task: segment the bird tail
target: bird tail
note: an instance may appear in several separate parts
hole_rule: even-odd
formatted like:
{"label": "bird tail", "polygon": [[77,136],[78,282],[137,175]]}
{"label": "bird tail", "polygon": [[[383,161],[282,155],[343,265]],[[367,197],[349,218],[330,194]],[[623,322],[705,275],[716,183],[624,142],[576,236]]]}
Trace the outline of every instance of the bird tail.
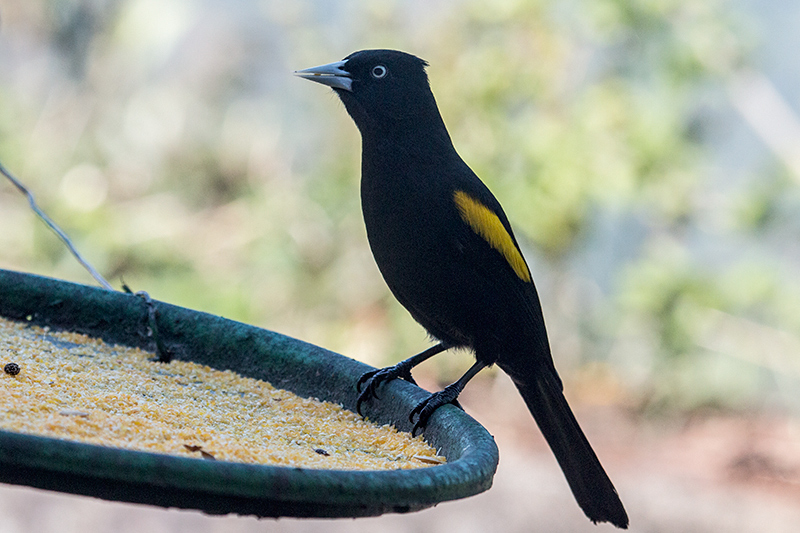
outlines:
{"label": "bird tail", "polygon": [[528,383],[516,383],[518,389],[554,454],[579,505],[590,520],[594,522],[609,522],[619,528],[626,529],[628,525],[628,516],[614,487],[581,429],[564,396],[559,382],[550,372],[541,371]]}

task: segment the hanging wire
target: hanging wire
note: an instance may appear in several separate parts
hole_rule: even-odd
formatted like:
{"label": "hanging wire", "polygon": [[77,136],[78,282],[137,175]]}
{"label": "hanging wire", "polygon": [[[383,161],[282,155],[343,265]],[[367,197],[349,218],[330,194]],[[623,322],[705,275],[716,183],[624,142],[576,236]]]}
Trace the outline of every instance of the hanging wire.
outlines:
{"label": "hanging wire", "polygon": [[38,216],[64,243],[73,255],[79,262],[94,278],[101,286],[108,290],[114,291],[115,290],[105,278],[94,269],[81,255],[74,246],[69,238],[38,206],[35,201],[33,194],[0,163],[0,172],[14,184],[27,198],[31,208]]}
{"label": "hanging wire", "polygon": [[[82,257],[66,234],[39,208],[30,190],[26,187],[7,170],[0,161],[0,172],[14,184],[27,198],[31,208],[37,215],[63,242],[78,261],[95,279],[105,289],[115,291],[108,281],[98,272]],[[147,292],[143,291],[133,292],[127,285],[123,285],[123,292],[131,294],[143,299],[147,310],[148,336],[153,337],[156,343],[157,361],[168,363],[172,358],[172,354],[161,339],[157,322],[157,309],[156,302],[152,300]]]}

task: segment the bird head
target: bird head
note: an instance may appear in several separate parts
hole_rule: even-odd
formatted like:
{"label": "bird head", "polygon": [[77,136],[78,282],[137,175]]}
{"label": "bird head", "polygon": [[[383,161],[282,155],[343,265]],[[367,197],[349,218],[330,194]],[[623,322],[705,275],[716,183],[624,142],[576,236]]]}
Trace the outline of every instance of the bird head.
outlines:
{"label": "bird head", "polygon": [[365,127],[388,125],[396,129],[398,123],[421,120],[427,115],[440,116],[431,90],[425,69],[427,62],[410,54],[393,50],[363,50],[351,54],[340,61],[294,72],[297,76],[329,86],[335,91],[362,132]]}

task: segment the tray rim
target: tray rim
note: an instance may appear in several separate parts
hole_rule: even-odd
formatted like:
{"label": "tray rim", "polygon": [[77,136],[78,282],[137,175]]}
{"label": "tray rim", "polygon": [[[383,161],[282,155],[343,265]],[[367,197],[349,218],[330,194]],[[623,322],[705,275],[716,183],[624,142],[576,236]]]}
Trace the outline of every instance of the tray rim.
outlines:
{"label": "tray rim", "polygon": [[[489,489],[499,458],[493,437],[466,413],[450,405],[436,411],[425,431],[426,440],[449,456],[447,464],[427,468],[389,471],[324,470],[215,461],[101,446],[0,430],[0,481],[109,499],[171,507],[193,508],[214,514],[234,513],[261,516],[353,517],[420,510],[440,502],[470,496]],[[267,379],[275,385],[305,396],[336,402],[352,410],[355,404],[354,379],[372,367],[291,337],[206,313],[156,301],[160,336],[178,359],[191,360],[263,379],[265,373],[275,372],[277,379]],[[146,310],[141,297],[26,273],[0,269],[0,317],[98,336],[107,342],[152,349],[153,340],[146,335]],[[371,402],[365,410],[370,419],[409,431],[408,411],[428,393],[399,379],[381,386],[381,402]],[[231,346],[241,347],[245,355],[220,367],[219,357]]]}

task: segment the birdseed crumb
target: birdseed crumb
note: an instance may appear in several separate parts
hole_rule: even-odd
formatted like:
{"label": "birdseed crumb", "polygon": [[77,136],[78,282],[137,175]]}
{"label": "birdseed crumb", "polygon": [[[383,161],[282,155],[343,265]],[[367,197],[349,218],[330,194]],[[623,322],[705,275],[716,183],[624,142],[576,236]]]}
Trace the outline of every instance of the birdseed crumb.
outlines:
{"label": "birdseed crumb", "polygon": [[389,470],[429,467],[446,461],[420,437],[413,437],[388,425],[378,426],[336,404],[303,398],[259,380],[189,362],[160,363],[152,361],[154,354],[139,349],[114,345],[81,334],[62,332],[0,318],[0,360],[12,360],[23,370],[15,375],[6,368],[0,379],[0,430],[45,436],[107,446],[214,460],[336,470]]}

